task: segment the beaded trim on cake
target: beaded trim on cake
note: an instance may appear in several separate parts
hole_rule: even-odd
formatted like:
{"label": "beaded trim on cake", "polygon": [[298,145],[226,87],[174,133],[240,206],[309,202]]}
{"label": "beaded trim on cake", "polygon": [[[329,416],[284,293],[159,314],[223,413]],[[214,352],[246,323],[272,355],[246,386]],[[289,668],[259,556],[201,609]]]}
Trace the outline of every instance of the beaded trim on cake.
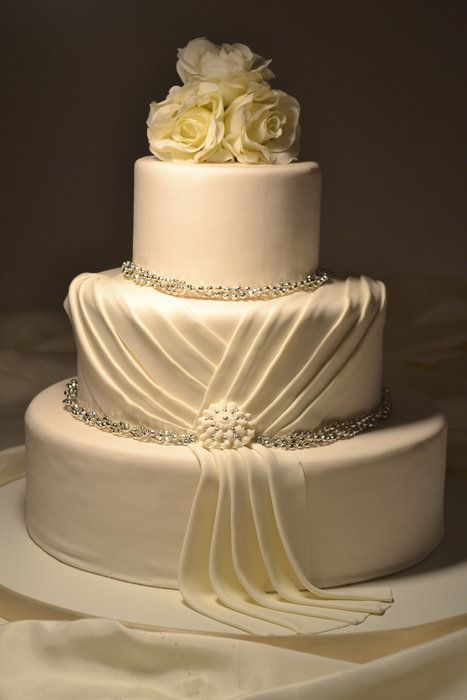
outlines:
{"label": "beaded trim on cake", "polygon": [[295,281],[257,287],[225,286],[215,286],[211,285],[197,286],[186,281],[159,275],[130,261],[125,261],[122,265],[122,272],[125,278],[140,286],[149,287],[170,295],[206,299],[237,301],[246,300],[261,300],[288,295],[298,291],[312,292],[333,279],[333,273],[320,267],[313,273],[308,274],[305,278]]}
{"label": "beaded trim on cake", "polygon": [[[139,425],[133,426],[124,421],[114,421],[106,415],[100,416],[95,412],[87,410],[85,406],[78,401],[78,379],[72,379],[66,385],[63,403],[65,409],[69,411],[74,418],[108,433],[141,441],[159,444],[186,445],[197,442],[208,448],[236,448],[255,442],[269,448],[280,448],[288,450],[302,449],[329,445],[343,439],[348,439],[374,428],[389,417],[392,407],[389,389],[383,387],[381,403],[376,407],[355,417],[336,421],[309,431],[295,431],[285,435],[274,435],[254,434],[253,426],[249,421],[249,414],[245,414],[232,402],[212,405],[203,411],[204,426],[198,425],[196,432],[182,432],[178,433]],[[221,413],[219,421],[223,419],[222,411],[229,412],[238,417],[234,422],[227,416],[229,423],[224,430],[224,435],[219,435],[223,428],[222,423],[216,423],[215,414]],[[206,436],[204,431],[209,428],[210,423],[213,429]]]}

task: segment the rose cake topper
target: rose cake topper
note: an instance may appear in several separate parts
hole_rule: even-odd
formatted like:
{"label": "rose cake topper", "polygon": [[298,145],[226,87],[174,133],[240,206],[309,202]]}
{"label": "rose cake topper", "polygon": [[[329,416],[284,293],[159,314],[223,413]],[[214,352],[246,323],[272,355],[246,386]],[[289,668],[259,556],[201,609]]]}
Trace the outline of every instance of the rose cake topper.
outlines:
{"label": "rose cake topper", "polygon": [[196,38],[178,51],[177,71],[184,85],[171,87],[165,100],[151,103],[147,126],[150,151],[161,160],[179,162],[238,162],[246,164],[280,164],[292,162],[298,157],[300,131],[299,122],[300,108],[296,99],[279,90],[273,89],[267,81],[275,77],[269,66],[270,62],[255,54],[245,45],[237,43],[217,45],[205,38]]}

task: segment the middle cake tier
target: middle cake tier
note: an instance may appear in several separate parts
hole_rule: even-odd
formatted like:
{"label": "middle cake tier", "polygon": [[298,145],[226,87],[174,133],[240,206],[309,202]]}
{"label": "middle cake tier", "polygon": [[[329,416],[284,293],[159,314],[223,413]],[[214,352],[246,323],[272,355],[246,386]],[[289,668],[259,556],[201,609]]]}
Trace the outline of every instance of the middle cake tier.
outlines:
{"label": "middle cake tier", "polygon": [[175,431],[192,431],[202,410],[219,401],[233,401],[251,416],[257,434],[282,435],[297,430],[310,430],[327,421],[355,416],[378,405],[381,399],[382,342],[386,301],[384,284],[364,277],[335,280],[312,292],[297,292],[288,296],[260,301],[227,301],[179,298],[137,285],[123,277],[118,269],[104,272],[82,274],[72,282],[65,305],[73,326],[78,354],[79,399],[86,407],[110,418]]}

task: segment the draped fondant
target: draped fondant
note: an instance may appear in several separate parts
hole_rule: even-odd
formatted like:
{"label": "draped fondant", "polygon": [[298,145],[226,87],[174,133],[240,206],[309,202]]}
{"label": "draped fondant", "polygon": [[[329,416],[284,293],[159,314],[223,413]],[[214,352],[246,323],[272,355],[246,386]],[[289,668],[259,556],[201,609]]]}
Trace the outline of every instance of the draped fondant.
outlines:
{"label": "draped fondant", "polygon": [[106,273],[80,275],[71,285],[66,304],[73,326],[78,350],[78,370],[81,399],[92,409],[116,418],[183,431],[192,428],[201,412],[212,403],[220,400],[233,401],[252,415],[256,432],[279,434],[301,429],[311,429],[328,420],[353,416],[377,405],[381,397],[381,348],[385,309],[385,286],[364,277],[338,280],[313,292],[300,292],[287,297],[258,302],[227,302],[176,298],[126,282],[115,270]]}
{"label": "draped fondant", "polygon": [[[232,402],[250,415],[256,433],[276,434],[313,429],[328,420],[353,416],[377,405],[381,397],[381,344],[385,307],[385,286],[364,277],[336,281],[313,292],[299,292],[283,298],[235,303],[174,298],[152,289],[136,287],[114,272],[80,275],[71,285],[66,305],[74,328],[78,350],[80,397],[87,407],[109,416],[173,430],[192,430],[204,409],[220,401]],[[199,463],[201,476],[183,542],[178,580],[185,602],[205,614],[249,632],[272,634],[284,629],[299,632],[315,632],[361,621],[370,613],[382,613],[391,599],[390,591],[322,591],[309,580],[293,548],[306,528],[305,481],[302,465],[297,455],[255,446],[226,451],[191,447]]]}
{"label": "draped fondant", "polygon": [[195,452],[201,468],[201,474],[184,541],[179,572],[180,589],[184,599],[191,607],[212,618],[253,634],[283,634],[291,630],[297,633],[315,633],[362,622],[369,614],[382,614],[392,601],[391,591],[384,587],[320,590],[307,577],[293,548],[306,528],[305,479],[302,466],[296,454],[273,450],[257,445],[236,450],[206,450],[196,445],[190,448]]}

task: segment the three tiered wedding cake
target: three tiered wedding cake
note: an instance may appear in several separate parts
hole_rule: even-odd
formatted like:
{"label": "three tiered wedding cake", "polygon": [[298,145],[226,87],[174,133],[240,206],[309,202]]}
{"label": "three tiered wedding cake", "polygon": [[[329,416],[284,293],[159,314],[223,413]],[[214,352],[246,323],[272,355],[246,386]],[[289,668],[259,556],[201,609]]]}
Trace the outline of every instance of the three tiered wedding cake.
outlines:
{"label": "three tiered wedding cake", "polygon": [[171,89],[165,101],[151,105],[147,131],[153,155],[138,160],[135,169],[133,260],[118,270],[81,275],[72,282],[66,303],[78,350],[78,379],[67,382],[64,411],[61,384],[47,389],[32,402],[27,413],[27,525],[31,538],[48,553],[73,567],[148,586],[179,588],[186,603],[201,613],[251,633],[318,632],[360,622],[369,614],[382,614],[392,602],[391,592],[383,587],[343,586],[402,569],[426,556],[441,541],[444,476],[445,428],[443,417],[426,409],[425,400],[400,390],[390,393],[382,388],[382,340],[386,301],[385,286],[366,277],[339,279],[318,267],[321,174],[317,163],[297,162],[299,109],[297,101],[267,83],[273,76],[268,63],[240,44],[218,46],[199,38],[179,52],[178,71],[184,84]]}

